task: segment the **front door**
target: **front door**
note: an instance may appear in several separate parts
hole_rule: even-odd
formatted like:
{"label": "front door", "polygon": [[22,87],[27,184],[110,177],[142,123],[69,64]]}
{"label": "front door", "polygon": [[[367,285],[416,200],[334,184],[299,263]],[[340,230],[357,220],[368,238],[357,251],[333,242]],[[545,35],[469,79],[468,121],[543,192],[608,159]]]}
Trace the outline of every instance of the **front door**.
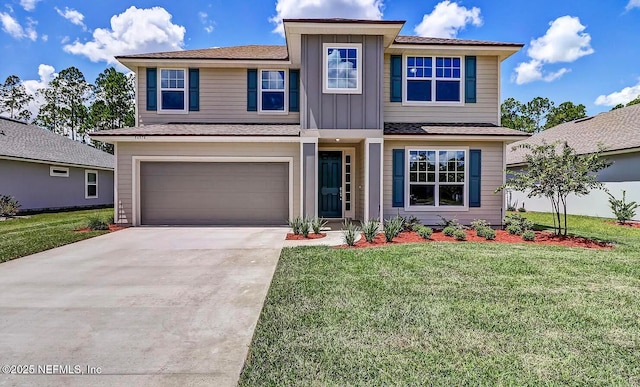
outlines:
{"label": "front door", "polygon": [[318,213],[320,217],[329,218],[338,218],[342,217],[342,155],[340,151],[321,151],[319,154],[319,179],[319,208]]}

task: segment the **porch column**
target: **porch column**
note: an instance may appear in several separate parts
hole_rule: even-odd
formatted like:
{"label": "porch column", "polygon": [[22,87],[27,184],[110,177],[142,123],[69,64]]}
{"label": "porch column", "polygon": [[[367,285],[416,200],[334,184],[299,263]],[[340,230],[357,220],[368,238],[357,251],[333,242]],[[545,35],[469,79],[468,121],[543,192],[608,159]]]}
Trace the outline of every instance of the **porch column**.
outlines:
{"label": "porch column", "polygon": [[371,219],[383,220],[382,175],[383,149],[383,140],[379,138],[365,139],[365,205],[364,218],[365,222]]}
{"label": "porch column", "polygon": [[301,214],[304,217],[308,216],[313,217],[317,216],[317,161],[317,142],[303,142],[301,145],[302,164],[301,169],[301,205],[302,209]]}

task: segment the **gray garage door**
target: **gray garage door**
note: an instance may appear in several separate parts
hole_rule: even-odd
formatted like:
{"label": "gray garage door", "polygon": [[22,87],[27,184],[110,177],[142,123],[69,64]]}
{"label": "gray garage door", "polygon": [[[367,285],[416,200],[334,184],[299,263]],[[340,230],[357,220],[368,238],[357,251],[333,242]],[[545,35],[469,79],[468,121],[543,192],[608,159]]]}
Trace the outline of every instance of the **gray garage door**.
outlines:
{"label": "gray garage door", "polygon": [[287,223],[289,204],[288,163],[204,163],[182,162],[142,162],[140,166],[140,183],[141,221],[142,225],[282,225]]}

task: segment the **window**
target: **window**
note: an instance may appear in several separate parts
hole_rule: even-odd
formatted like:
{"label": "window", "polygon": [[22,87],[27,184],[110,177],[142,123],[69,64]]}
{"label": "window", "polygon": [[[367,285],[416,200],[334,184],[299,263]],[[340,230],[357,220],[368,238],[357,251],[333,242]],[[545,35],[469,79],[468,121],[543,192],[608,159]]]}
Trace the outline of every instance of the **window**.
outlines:
{"label": "window", "polygon": [[461,103],[462,89],[462,61],[460,57],[442,57],[406,56],[406,73],[405,101],[413,103],[426,103],[430,102],[443,103]]}
{"label": "window", "polygon": [[165,111],[178,112],[187,111],[186,107],[187,83],[185,79],[185,75],[186,71],[183,69],[160,69],[160,110]]}
{"label": "window", "polygon": [[94,198],[98,198],[98,171],[85,170],[85,199]]}
{"label": "window", "polygon": [[55,177],[69,177],[69,168],[66,167],[50,166],[50,176]]}
{"label": "window", "polygon": [[286,70],[261,70],[260,93],[260,112],[286,112],[287,108],[286,77]]}
{"label": "window", "polygon": [[345,211],[351,211],[352,203],[352,183],[353,185],[352,176],[352,156],[348,153],[345,157]]}
{"label": "window", "polygon": [[408,198],[407,202],[409,207],[428,209],[438,207],[466,207],[465,189],[466,185],[466,151],[462,150],[409,150],[408,167]]}
{"label": "window", "polygon": [[342,44],[338,45],[325,43],[323,46],[324,69],[323,86],[323,93],[330,93],[361,94],[362,65],[361,56],[361,44]]}

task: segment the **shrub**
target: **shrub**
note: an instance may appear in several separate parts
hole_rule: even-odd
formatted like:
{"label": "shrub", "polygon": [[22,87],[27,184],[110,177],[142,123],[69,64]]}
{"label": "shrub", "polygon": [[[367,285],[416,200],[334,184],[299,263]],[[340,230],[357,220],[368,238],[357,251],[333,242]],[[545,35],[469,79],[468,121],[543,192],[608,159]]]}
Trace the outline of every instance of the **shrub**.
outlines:
{"label": "shrub", "polygon": [[323,228],[327,225],[327,221],[326,221],[322,218],[315,217],[312,221],[311,224],[314,234],[320,234],[322,228]]}
{"label": "shrub", "polygon": [[19,203],[14,197],[5,195],[0,195],[0,216],[5,217],[14,217],[17,213],[20,207]]}
{"label": "shrub", "polygon": [[433,233],[433,229],[429,227],[423,226],[419,226],[416,230],[417,234],[424,239],[430,239]]}
{"label": "shrub", "polygon": [[483,227],[475,228],[476,234],[479,237],[485,237],[487,230],[490,230],[491,228],[484,226],[486,227]]}
{"label": "shrub", "polygon": [[115,223],[115,220],[113,215],[109,215],[111,216],[107,217],[107,224],[112,225],[116,224]]}
{"label": "shrub", "polygon": [[465,231],[461,229],[459,229],[455,231],[453,235],[456,240],[462,241],[466,240],[467,236]]}
{"label": "shrub", "polygon": [[530,230],[526,230],[522,235],[522,239],[526,241],[534,241],[536,236],[534,231]]}
{"label": "shrub", "polygon": [[509,214],[505,216],[504,221],[505,226],[514,225],[518,226],[521,230],[521,232],[524,231],[533,229],[533,222],[522,216],[518,214]]}
{"label": "shrub", "polygon": [[454,236],[455,231],[459,230],[458,229],[452,226],[446,226],[442,231],[443,235],[451,237]]}
{"label": "shrub", "polygon": [[417,217],[412,215],[413,216],[402,218],[402,230],[405,231],[415,231],[414,228],[418,226],[422,226],[420,221]]}
{"label": "shrub", "polygon": [[304,220],[300,217],[295,217],[289,221],[289,226],[291,227],[293,234],[298,235],[300,234],[303,221]]}
{"label": "shrub", "polygon": [[87,227],[92,230],[94,231],[103,230],[108,230],[109,228],[107,223],[103,221],[100,217],[96,216],[93,216],[88,219]]}
{"label": "shrub", "polygon": [[509,234],[514,235],[519,235],[523,233],[523,231],[521,227],[519,225],[515,224],[509,224],[506,228],[506,230]]}
{"label": "shrub", "polygon": [[311,233],[312,225],[312,219],[308,218],[304,218],[302,221],[300,228],[300,232],[303,236],[304,238],[308,238],[310,231]]}
{"label": "shrub", "polygon": [[517,209],[517,211],[521,213],[525,213],[526,211],[525,206],[524,208],[524,204],[523,202],[523,206]]}
{"label": "shrub", "polygon": [[484,238],[487,240],[494,240],[496,237],[496,232],[494,229],[490,228],[486,228],[483,233]]}
{"label": "shrub", "polygon": [[378,221],[374,219],[370,219],[369,221],[365,222],[363,226],[362,227],[362,231],[367,242],[372,243],[376,236],[378,235],[379,231],[379,223]]}
{"label": "shrub", "polygon": [[349,246],[354,246],[359,232],[359,228],[350,221],[345,221],[342,233],[343,233],[343,239],[345,243]]}
{"label": "shrub", "polygon": [[617,199],[612,195],[608,192],[609,198],[610,208],[616,217],[619,223],[624,224],[628,221],[634,218],[636,214],[636,210],[640,205],[634,201],[627,203],[626,200],[626,191],[622,190],[622,199]]}
{"label": "shrub", "polygon": [[384,229],[383,231],[387,242],[391,242],[395,237],[399,235],[403,228],[402,217],[395,217],[385,221],[384,225]]}
{"label": "shrub", "polygon": [[477,231],[480,229],[486,228],[490,226],[490,225],[486,220],[480,219],[476,219],[471,222],[471,228],[476,231]]}
{"label": "shrub", "polygon": [[459,223],[457,219],[448,219],[444,217],[439,215],[439,216],[441,220],[439,223],[439,227],[440,226],[444,229],[448,227],[452,227],[456,229],[462,229],[462,225]]}

